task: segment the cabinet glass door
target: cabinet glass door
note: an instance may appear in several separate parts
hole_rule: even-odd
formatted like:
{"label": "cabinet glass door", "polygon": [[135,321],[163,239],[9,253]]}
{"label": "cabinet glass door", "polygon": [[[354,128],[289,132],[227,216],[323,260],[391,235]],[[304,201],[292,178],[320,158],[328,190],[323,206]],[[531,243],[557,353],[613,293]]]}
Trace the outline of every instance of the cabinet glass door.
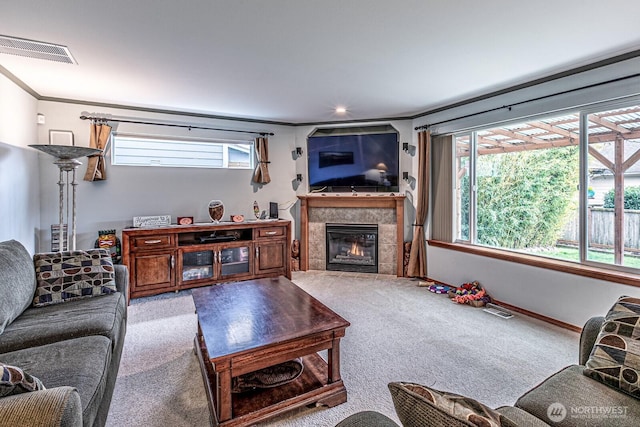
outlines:
{"label": "cabinet glass door", "polygon": [[248,274],[251,272],[250,265],[250,246],[241,246],[239,247],[225,248],[220,250],[220,256],[221,276],[224,277],[236,275]]}
{"label": "cabinet glass door", "polygon": [[213,265],[214,257],[214,251],[210,250],[201,250],[203,251],[185,252],[182,255],[182,280],[183,282],[213,278],[214,273]]}

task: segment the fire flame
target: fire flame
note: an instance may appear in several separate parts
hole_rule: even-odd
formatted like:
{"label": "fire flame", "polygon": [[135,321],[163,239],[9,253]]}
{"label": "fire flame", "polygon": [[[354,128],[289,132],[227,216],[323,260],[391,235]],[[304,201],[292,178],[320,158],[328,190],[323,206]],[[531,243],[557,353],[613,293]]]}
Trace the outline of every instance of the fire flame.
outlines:
{"label": "fire flame", "polygon": [[362,248],[359,246],[357,242],[353,242],[350,251],[349,249],[349,254],[351,255],[360,256],[364,256],[364,252]]}

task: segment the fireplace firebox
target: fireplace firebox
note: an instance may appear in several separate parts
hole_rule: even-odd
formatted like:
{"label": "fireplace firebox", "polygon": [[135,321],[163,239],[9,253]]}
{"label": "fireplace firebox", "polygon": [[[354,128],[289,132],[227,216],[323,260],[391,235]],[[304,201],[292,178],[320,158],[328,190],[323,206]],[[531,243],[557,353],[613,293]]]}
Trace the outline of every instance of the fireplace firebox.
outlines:
{"label": "fireplace firebox", "polygon": [[326,270],[359,272],[374,273],[378,273],[378,228],[377,224],[326,224]]}

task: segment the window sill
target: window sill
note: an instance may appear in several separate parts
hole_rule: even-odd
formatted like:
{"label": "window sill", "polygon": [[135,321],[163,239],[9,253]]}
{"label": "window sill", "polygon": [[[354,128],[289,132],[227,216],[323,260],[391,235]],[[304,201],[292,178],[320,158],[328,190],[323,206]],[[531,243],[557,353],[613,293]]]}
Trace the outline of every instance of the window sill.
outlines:
{"label": "window sill", "polygon": [[429,246],[436,247],[488,257],[532,266],[591,278],[610,282],[619,283],[631,286],[640,287],[640,275],[579,264],[567,261],[557,260],[496,249],[459,243],[452,243],[434,240],[428,240]]}

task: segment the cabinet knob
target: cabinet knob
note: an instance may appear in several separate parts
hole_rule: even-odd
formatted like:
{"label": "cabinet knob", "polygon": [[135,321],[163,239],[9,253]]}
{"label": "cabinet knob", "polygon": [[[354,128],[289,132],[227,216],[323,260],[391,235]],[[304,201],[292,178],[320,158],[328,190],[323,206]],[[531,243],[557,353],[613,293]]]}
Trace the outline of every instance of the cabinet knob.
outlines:
{"label": "cabinet knob", "polygon": [[147,244],[157,244],[162,242],[162,240],[160,239],[156,239],[152,240],[145,240],[144,243]]}
{"label": "cabinet knob", "polygon": [[275,231],[268,231],[264,233],[267,235],[274,235],[278,233]]}
{"label": "cabinet knob", "polygon": [[255,257],[258,258],[259,256],[259,248],[257,245],[255,248]]}

